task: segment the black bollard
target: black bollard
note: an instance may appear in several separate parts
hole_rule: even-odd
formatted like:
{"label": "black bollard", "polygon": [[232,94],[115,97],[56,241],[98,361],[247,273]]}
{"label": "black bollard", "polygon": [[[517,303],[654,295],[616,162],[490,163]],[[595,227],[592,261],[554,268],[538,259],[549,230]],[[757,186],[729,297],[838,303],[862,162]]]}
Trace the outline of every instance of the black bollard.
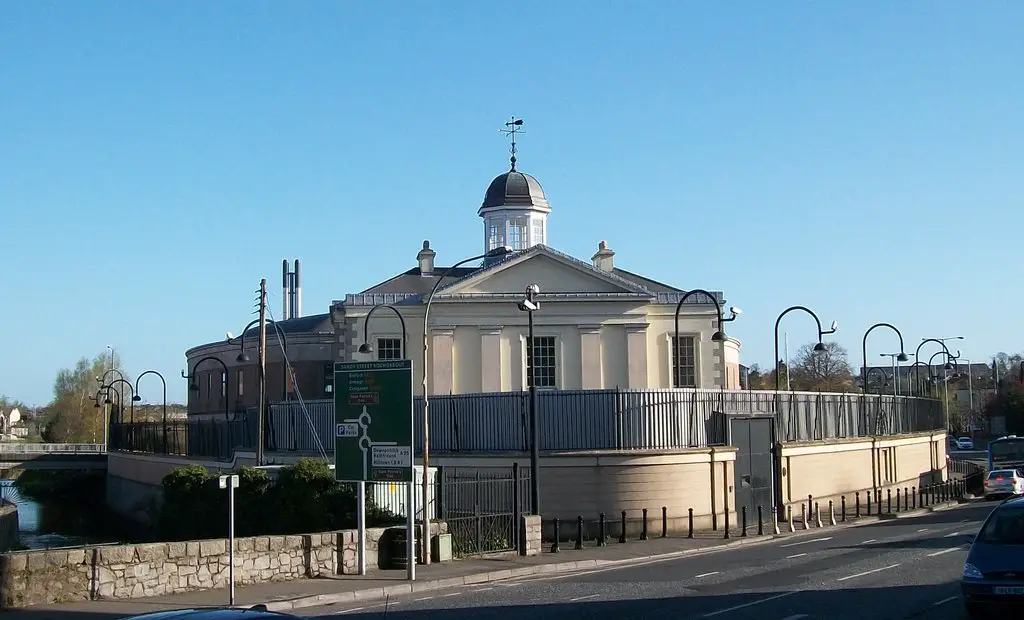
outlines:
{"label": "black bollard", "polygon": [[626,525],[627,513],[624,509],[621,513],[621,530],[619,539],[619,543],[626,543],[627,539],[626,530]]}
{"label": "black bollard", "polygon": [[584,532],[584,523],[582,515],[577,516],[577,535],[575,545],[575,549],[579,550],[583,548]]}
{"label": "black bollard", "polygon": [[730,526],[729,511],[727,503],[724,512],[724,538],[729,540],[730,536]]}
{"label": "black bollard", "polygon": [[693,509],[688,507],[688,534],[687,538],[693,539],[694,534],[694,526]]}
{"label": "black bollard", "polygon": [[602,512],[599,516],[599,527],[598,546],[605,546],[606,542],[606,515]]}
{"label": "black bollard", "polygon": [[841,521],[845,523],[847,519],[846,510],[846,502],[845,495],[841,495]]}
{"label": "black bollard", "polygon": [[918,491],[916,485],[911,487],[912,499],[912,509],[916,509],[918,501]]}
{"label": "black bollard", "polygon": [[866,495],[867,502],[866,507],[867,511],[867,515],[870,516],[871,514],[872,492],[871,494],[870,490]]}
{"label": "black bollard", "polygon": [[551,547],[551,553],[556,553],[560,552],[560,522],[558,518],[553,518],[553,543]]}
{"label": "black bollard", "polygon": [[758,527],[758,536],[763,535],[763,509],[761,505],[757,505]]}
{"label": "black bollard", "polygon": [[901,497],[900,488],[897,487],[896,492],[896,511],[899,512],[901,507]]}
{"label": "black bollard", "polygon": [[744,504],[741,511],[741,537],[748,537],[747,526],[747,508]]}
{"label": "black bollard", "polygon": [[877,513],[880,516],[882,513],[883,508],[882,491],[880,488],[876,492]]}
{"label": "black bollard", "polygon": [[892,492],[891,488],[886,489],[886,513],[891,515],[892,511]]}
{"label": "black bollard", "polygon": [[661,537],[663,538],[667,537],[667,507],[663,506],[662,509],[662,528]]}
{"label": "black bollard", "polygon": [[643,521],[642,526],[642,530],[640,538],[642,540],[648,540],[648,509],[643,507],[642,512],[642,517]]}
{"label": "black bollard", "polygon": [[858,518],[861,516],[860,505],[860,494],[858,490],[855,495],[855,517]]}
{"label": "black bollard", "polygon": [[814,511],[812,521],[816,527],[821,524],[820,514],[819,509],[819,503],[815,500],[813,507]]}
{"label": "black bollard", "polygon": [[904,500],[903,510],[905,511],[909,509],[909,498],[908,491],[907,487],[904,487],[903,492],[903,502]]}

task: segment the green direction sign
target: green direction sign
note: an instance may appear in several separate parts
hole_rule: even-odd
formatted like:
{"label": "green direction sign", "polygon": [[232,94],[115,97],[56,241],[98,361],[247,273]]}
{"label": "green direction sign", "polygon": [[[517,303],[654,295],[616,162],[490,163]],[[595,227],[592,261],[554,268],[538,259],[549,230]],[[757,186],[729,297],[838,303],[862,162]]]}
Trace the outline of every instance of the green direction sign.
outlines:
{"label": "green direction sign", "polygon": [[334,375],[335,423],[335,465],[336,479],[340,481],[364,481],[409,482],[413,480],[413,385],[411,360],[380,361],[335,363]]}

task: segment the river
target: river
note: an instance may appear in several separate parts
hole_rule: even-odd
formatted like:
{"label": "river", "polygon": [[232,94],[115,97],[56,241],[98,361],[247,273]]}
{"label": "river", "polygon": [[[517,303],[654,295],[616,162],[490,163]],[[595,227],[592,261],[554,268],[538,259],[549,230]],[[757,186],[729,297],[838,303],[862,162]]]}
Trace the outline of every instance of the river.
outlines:
{"label": "river", "polygon": [[81,530],[80,519],[65,519],[67,507],[43,505],[33,500],[21,497],[12,480],[0,480],[0,496],[13,502],[18,506],[19,536],[21,544],[30,549],[40,549],[73,546],[101,542],[100,539],[79,535],[73,532]]}

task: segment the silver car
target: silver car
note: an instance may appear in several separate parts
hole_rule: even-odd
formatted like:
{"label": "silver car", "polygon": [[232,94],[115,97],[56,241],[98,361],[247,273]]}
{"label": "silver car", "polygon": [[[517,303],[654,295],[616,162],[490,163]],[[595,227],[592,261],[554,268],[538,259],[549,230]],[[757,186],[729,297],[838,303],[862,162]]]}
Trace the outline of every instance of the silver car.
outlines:
{"label": "silver car", "polygon": [[989,472],[984,484],[984,498],[988,500],[1024,495],[1024,477],[1018,469],[1000,469]]}

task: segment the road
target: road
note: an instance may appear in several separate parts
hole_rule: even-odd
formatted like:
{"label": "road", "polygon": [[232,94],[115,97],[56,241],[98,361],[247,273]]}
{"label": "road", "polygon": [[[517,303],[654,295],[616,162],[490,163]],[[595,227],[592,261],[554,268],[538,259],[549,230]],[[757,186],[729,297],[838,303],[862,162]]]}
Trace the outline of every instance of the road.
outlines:
{"label": "road", "polygon": [[[529,578],[394,597],[387,602],[388,620],[510,620],[616,620],[635,618],[750,620],[904,620],[959,620],[966,618],[960,601],[958,582],[968,546],[968,536],[975,533],[993,505],[980,502],[920,517],[891,520],[857,527],[824,529],[818,534],[682,558],[636,564],[624,567]],[[302,610],[303,615],[321,618],[380,619],[385,603],[369,603]]]}

